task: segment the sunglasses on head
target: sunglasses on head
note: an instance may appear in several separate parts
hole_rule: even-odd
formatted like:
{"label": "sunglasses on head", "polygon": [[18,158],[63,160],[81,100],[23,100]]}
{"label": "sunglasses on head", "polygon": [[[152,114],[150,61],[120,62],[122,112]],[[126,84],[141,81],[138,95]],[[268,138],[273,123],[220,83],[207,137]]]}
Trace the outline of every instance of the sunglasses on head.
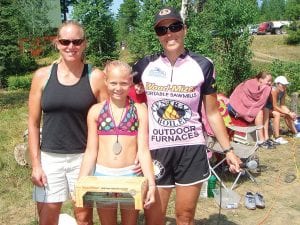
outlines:
{"label": "sunglasses on head", "polygon": [[60,39],[58,40],[61,45],[66,46],[67,46],[71,43],[75,46],[80,46],[84,41],[84,39],[76,39],[72,40],[64,39]]}
{"label": "sunglasses on head", "polygon": [[179,22],[177,22],[172,24],[167,27],[168,26],[158,26],[154,28],[157,35],[158,36],[162,36],[167,34],[168,30],[168,29],[173,33],[178,32],[182,30],[184,26],[183,23]]}

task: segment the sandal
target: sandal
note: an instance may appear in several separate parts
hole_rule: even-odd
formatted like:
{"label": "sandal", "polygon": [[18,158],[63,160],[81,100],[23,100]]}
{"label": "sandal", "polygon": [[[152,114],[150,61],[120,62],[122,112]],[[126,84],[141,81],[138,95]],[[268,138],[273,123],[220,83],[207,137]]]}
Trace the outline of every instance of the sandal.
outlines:
{"label": "sandal", "polygon": [[247,192],[245,196],[245,206],[247,209],[254,210],[256,209],[256,205],[255,198],[254,194],[251,192]]}
{"label": "sandal", "polygon": [[261,209],[265,208],[265,202],[263,196],[259,193],[257,193],[253,196],[255,197],[255,201],[256,207]]}

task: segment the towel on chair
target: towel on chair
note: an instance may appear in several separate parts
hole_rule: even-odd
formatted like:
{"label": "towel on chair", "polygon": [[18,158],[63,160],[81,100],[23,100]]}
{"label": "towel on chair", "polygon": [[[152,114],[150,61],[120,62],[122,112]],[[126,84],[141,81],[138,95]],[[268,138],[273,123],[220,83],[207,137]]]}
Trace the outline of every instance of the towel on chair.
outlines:
{"label": "towel on chair", "polygon": [[250,79],[238,85],[235,89],[231,95],[229,99],[229,103],[238,114],[238,117],[240,117],[249,122],[252,122],[256,117],[258,113],[266,104],[266,103],[271,91],[271,86],[267,85],[259,85],[259,84],[256,78],[252,79]]}

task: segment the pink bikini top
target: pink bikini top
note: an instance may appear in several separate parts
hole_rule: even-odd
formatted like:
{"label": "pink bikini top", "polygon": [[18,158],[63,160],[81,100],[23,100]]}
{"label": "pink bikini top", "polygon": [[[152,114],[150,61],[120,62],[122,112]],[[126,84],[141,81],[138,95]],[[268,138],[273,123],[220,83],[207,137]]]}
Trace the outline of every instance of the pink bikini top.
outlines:
{"label": "pink bikini top", "polygon": [[115,122],[110,109],[110,104],[108,100],[105,103],[101,111],[100,111],[97,123],[98,131],[97,129],[97,134],[100,135],[128,135],[132,136],[137,135],[138,128],[139,124],[138,119],[137,110],[132,99],[128,98],[128,100],[126,104],[126,109],[125,113],[118,126],[116,126]]}

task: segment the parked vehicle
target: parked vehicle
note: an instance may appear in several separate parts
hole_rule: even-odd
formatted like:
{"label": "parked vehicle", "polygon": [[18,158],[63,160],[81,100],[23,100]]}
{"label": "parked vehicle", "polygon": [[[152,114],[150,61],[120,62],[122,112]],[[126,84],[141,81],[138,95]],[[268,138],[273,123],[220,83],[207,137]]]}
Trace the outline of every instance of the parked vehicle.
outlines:
{"label": "parked vehicle", "polygon": [[248,25],[249,34],[253,35],[257,34],[258,30],[259,24],[255,24],[253,25]]}
{"label": "parked vehicle", "polygon": [[268,22],[264,22],[259,25],[258,29],[257,34],[265,34],[269,33],[274,34],[283,34],[284,32],[285,27],[289,26],[290,22],[288,21],[272,21]]}

